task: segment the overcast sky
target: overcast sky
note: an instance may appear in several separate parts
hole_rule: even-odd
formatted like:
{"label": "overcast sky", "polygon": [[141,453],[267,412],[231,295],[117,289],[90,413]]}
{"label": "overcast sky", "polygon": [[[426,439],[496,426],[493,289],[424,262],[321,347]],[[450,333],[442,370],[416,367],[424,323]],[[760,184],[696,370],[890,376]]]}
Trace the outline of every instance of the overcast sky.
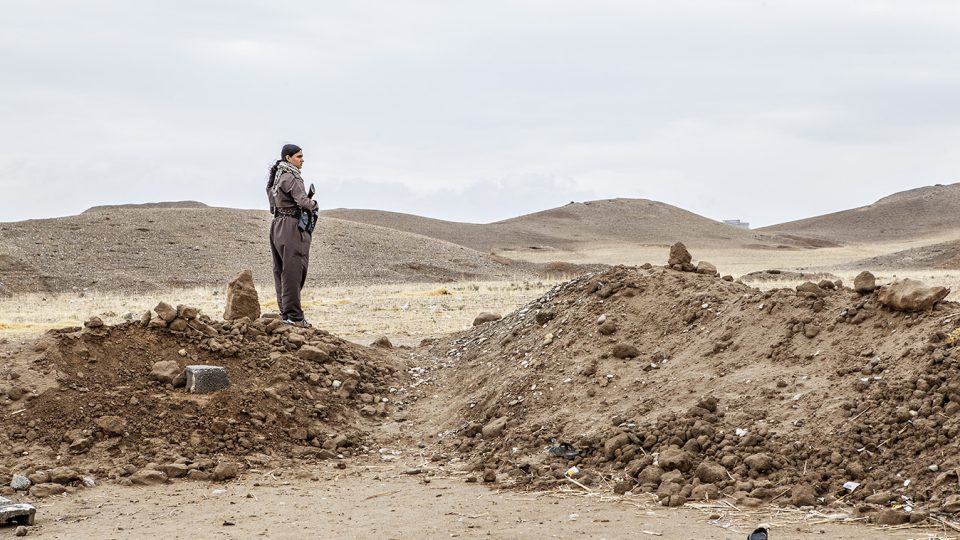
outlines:
{"label": "overcast sky", "polygon": [[191,199],[219,206],[263,208],[266,170],[284,143],[295,142],[305,149],[304,177],[318,185],[320,206],[376,208],[462,221],[488,222],[575,201],[619,197],[646,198],[667,202],[715,219],[738,218],[764,225],[866,204],[895,191],[960,179],[960,1],[551,0],[211,1],[0,0],[0,221],[73,214],[100,204]]}

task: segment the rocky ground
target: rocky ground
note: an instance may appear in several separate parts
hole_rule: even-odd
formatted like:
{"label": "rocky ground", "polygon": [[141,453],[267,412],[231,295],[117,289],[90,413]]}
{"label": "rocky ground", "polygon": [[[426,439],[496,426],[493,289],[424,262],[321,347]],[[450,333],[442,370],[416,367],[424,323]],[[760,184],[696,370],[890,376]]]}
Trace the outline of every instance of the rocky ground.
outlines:
{"label": "rocky ground", "polygon": [[[409,348],[380,341],[373,347],[355,346],[323,331],[283,325],[243,298],[253,290],[248,276],[231,285],[227,321],[216,320],[189,307],[161,303],[137,321],[109,327],[94,317],[84,326],[47,333],[41,340],[0,344],[0,424],[2,495],[30,501],[54,500],[105,484],[121,486],[251,478],[255,471],[390,467],[405,464],[397,476],[441,476],[518,492],[562,492],[572,496],[632,497],[668,506],[726,503],[740,510],[777,506],[891,526],[941,526],[960,511],[957,435],[960,430],[960,349],[955,347],[960,305],[942,300],[947,291],[907,282],[878,288],[866,273],[849,285],[824,279],[791,289],[761,291],[717,274],[708,262],[692,266],[690,255],[677,245],[667,266],[619,267],[566,281],[516,312],[480,318],[473,329]],[[223,366],[231,379],[230,387],[207,395],[184,389],[185,365]]]}
{"label": "rocky ground", "polygon": [[[428,417],[438,418],[440,454],[459,457],[477,477],[534,489],[549,489],[575,479],[590,489],[654,493],[665,506],[725,497],[747,508],[775,501],[800,507],[838,507],[889,524],[924,521],[931,512],[949,514],[960,509],[956,434],[960,428],[960,351],[954,348],[959,305],[942,301],[929,311],[904,311],[920,304],[896,304],[903,296],[860,282],[861,293],[828,280],[765,293],[715,276],[652,268],[618,268],[565,283],[513,314],[411,354],[413,361],[429,368],[418,380],[440,395]],[[929,301],[945,292],[933,289]]]}

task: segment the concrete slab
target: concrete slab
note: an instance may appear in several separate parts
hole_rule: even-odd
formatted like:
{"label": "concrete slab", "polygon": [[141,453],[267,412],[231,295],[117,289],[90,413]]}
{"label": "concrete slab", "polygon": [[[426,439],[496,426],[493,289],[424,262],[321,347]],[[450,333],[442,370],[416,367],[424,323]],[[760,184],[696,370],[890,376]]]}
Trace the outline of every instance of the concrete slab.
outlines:
{"label": "concrete slab", "polygon": [[186,375],[186,388],[189,392],[202,394],[215,392],[226,388],[230,386],[230,381],[225,368],[220,366],[200,365],[191,365],[186,367],[185,371]]}
{"label": "concrete slab", "polygon": [[25,525],[32,526],[34,522],[36,510],[32,505],[23,503],[17,503],[0,496],[0,525]]}

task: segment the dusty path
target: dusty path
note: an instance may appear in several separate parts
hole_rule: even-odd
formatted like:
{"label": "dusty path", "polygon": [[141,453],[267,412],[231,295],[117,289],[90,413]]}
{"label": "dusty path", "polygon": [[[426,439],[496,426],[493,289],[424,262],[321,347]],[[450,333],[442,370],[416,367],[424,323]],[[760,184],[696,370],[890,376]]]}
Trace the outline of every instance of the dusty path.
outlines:
{"label": "dusty path", "polygon": [[[571,492],[535,493],[500,491],[481,485],[464,483],[463,478],[402,474],[403,468],[351,465],[341,471],[331,462],[323,462],[312,470],[253,472],[230,484],[182,482],[156,487],[124,487],[108,485],[45,500],[38,506],[37,525],[30,530],[30,537],[67,539],[184,538],[480,538],[659,538],[742,539],[760,517],[772,525],[771,539],[843,538],[852,540],[930,538],[935,531],[915,529],[887,530],[865,525],[792,523],[783,516],[738,516],[710,510],[669,509],[650,504],[647,497],[608,498],[584,497]],[[2,528],[0,537],[13,537],[13,528]],[[723,517],[710,521],[710,512],[716,512]]]}

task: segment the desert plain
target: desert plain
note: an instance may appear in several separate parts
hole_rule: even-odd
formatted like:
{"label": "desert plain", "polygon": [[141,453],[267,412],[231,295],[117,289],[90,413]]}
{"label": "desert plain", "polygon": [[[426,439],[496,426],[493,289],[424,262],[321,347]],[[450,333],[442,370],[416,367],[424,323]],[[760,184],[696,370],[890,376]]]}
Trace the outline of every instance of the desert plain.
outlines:
{"label": "desert plain", "polygon": [[[193,202],[96,207],[74,217],[0,223],[0,472],[1,496],[36,506],[35,523],[19,531],[44,538],[305,538],[475,538],[743,538],[762,523],[774,538],[957,538],[960,506],[960,351],[954,345],[960,333],[960,228],[952,218],[960,200],[960,185],[937,185],[887,196],[865,207],[754,230],[739,229],[656,201],[621,199],[579,202],[491,224],[456,223],[375,210],[337,209],[321,213],[303,305],[312,330],[282,325],[276,320],[265,211],[216,208]],[[260,312],[224,321],[232,293],[227,284],[243,270],[251,270]],[[226,367],[231,386],[209,394],[189,393],[181,376],[188,364]],[[890,300],[897,281],[906,278],[948,288],[914,305]],[[12,523],[0,535],[17,534]]]}

